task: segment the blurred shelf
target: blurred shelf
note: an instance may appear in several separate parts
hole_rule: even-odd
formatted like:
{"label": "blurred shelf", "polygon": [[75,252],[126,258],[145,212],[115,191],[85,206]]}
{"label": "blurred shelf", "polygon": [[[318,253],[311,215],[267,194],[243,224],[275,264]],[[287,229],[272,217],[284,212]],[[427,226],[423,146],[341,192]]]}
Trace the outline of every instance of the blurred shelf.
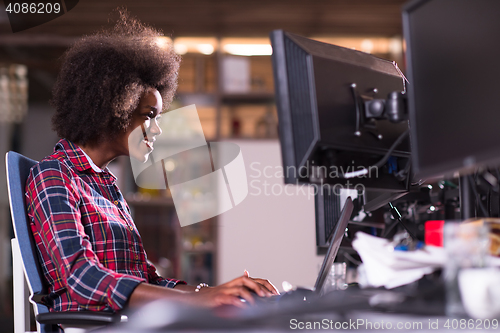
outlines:
{"label": "blurred shelf", "polygon": [[275,97],[273,92],[250,92],[246,93],[225,93],[221,95],[221,99],[223,104],[259,104],[274,103],[274,99]]}
{"label": "blurred shelf", "polygon": [[184,106],[195,104],[197,106],[216,106],[216,93],[188,92],[178,92],[176,96]]}
{"label": "blurred shelf", "polygon": [[184,254],[203,254],[212,253],[214,252],[214,248],[206,249],[188,249],[184,248],[183,251]]}
{"label": "blurred shelf", "polygon": [[[274,103],[275,99],[275,96],[273,92],[250,92],[246,93],[223,93],[220,95],[222,104],[227,104],[231,105],[236,104],[261,104]],[[215,106],[217,97],[215,93],[178,92],[176,97],[181,101],[182,105],[188,105],[195,104],[201,106]]]}
{"label": "blurred shelf", "polygon": [[142,195],[142,198],[140,197],[136,194],[126,195],[126,200],[129,205],[138,206],[164,206],[173,207],[174,203],[172,198],[162,197],[150,197]]}

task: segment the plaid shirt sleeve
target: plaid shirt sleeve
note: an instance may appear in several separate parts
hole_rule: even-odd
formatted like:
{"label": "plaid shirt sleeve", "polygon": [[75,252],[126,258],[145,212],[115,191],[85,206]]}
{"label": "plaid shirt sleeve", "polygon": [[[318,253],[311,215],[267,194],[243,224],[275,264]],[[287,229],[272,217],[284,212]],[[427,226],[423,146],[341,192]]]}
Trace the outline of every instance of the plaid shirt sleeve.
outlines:
{"label": "plaid shirt sleeve", "polygon": [[71,171],[63,164],[56,160],[49,160],[40,162],[32,171],[31,180],[27,186],[28,206],[28,211],[39,234],[39,239],[47,250],[54,265],[59,271],[57,275],[60,283],[64,285],[72,298],[83,307],[108,307],[116,311],[124,307],[131,293],[140,282],[147,282],[142,278],[116,272],[103,266],[93,251],[92,246],[81,222],[81,214],[79,207],[81,200],[79,192],[80,184],[72,179]]}
{"label": "plaid shirt sleeve", "polygon": [[168,279],[161,277],[157,274],[156,267],[148,262],[148,273],[149,283],[166,287],[173,288],[178,284],[187,284],[185,283],[187,282],[178,280],[172,279]]}

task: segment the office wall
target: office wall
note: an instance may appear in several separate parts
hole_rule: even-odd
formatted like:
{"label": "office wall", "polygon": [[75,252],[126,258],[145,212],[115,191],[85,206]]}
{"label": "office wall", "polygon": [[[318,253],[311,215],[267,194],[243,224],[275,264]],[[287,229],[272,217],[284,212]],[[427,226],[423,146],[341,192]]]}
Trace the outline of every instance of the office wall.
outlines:
{"label": "office wall", "polygon": [[284,193],[283,178],[275,174],[281,165],[281,154],[278,140],[260,141],[248,141],[240,140],[235,142],[241,147],[249,185],[249,194],[243,202],[231,210],[218,217],[218,236],[217,275],[219,283],[227,281],[242,274],[246,268],[252,276],[269,278],[282,291],[282,281],[287,281],[296,286],[304,286],[313,287],[323,258],[316,255],[315,238],[314,199],[313,193],[307,193],[305,186],[301,194],[294,185],[287,185],[288,195]]}
{"label": "office wall", "polygon": [[53,108],[45,104],[29,105],[28,114],[24,121],[22,131],[22,141],[21,153],[35,160],[39,160],[52,153],[54,147],[58,140],[57,134],[52,130],[51,119],[54,112]]}

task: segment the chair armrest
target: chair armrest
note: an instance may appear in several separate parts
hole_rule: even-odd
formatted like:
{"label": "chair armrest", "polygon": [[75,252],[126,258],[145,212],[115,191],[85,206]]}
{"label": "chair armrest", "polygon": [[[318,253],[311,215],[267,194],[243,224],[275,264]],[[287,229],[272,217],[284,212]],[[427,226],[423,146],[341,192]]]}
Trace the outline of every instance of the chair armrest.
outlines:
{"label": "chair armrest", "polygon": [[117,323],[121,321],[121,315],[117,313],[108,313],[88,311],[70,311],[66,312],[57,312],[41,313],[36,316],[36,321],[42,324],[55,324],[78,325],[105,325],[113,323]]}

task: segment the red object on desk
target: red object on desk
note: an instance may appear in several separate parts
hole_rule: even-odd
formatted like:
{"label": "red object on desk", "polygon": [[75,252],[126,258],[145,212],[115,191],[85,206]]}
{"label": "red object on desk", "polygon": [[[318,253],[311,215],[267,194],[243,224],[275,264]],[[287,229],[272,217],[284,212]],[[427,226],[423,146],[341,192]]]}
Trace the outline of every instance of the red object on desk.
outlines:
{"label": "red object on desk", "polygon": [[427,245],[431,245],[441,247],[443,247],[443,232],[444,220],[430,220],[432,221],[427,221],[425,224],[425,244]]}

